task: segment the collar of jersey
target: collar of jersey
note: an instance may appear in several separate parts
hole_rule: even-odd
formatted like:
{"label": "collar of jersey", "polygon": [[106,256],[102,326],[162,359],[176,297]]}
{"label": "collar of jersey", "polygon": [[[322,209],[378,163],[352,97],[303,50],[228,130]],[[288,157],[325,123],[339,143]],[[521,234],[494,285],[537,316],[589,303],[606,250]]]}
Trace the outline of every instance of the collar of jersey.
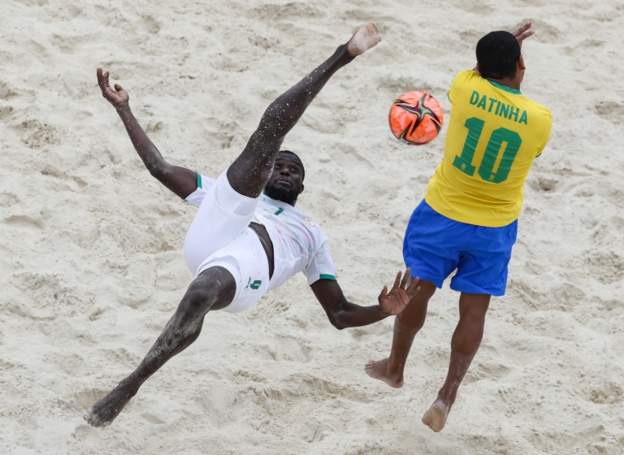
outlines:
{"label": "collar of jersey", "polygon": [[489,79],[487,79],[489,83],[500,89],[508,92],[514,94],[521,94],[521,92],[519,89],[515,89],[511,87],[502,84],[496,81]]}
{"label": "collar of jersey", "polygon": [[274,205],[281,208],[291,210],[295,212],[299,211],[293,206],[285,202],[274,199],[270,197],[265,194],[261,195]]}

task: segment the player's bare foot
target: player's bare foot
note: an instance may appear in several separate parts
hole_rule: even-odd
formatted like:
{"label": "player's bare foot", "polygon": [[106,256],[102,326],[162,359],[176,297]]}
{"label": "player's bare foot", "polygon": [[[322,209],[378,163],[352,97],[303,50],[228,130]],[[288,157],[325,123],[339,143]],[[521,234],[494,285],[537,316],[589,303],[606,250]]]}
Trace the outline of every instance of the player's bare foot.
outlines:
{"label": "player's bare foot", "polygon": [[353,56],[357,56],[362,54],[379,43],[381,41],[381,37],[375,24],[371,23],[359,27],[347,45],[347,51]]}
{"label": "player's bare foot", "polygon": [[426,425],[430,427],[434,432],[440,432],[444,428],[450,409],[450,405],[438,398],[425,413],[422,418],[422,422]]}
{"label": "player's bare foot", "polygon": [[95,427],[101,427],[109,425],[115,419],[125,406],[136,393],[135,388],[120,383],[119,385],[103,398],[93,405],[85,419],[89,424]]}
{"label": "player's bare foot", "polygon": [[402,375],[394,375],[388,372],[388,359],[384,359],[379,361],[371,361],[365,366],[365,370],[368,375],[372,378],[380,380],[384,382],[390,386],[394,388],[398,388],[402,387],[403,383],[403,379]]}

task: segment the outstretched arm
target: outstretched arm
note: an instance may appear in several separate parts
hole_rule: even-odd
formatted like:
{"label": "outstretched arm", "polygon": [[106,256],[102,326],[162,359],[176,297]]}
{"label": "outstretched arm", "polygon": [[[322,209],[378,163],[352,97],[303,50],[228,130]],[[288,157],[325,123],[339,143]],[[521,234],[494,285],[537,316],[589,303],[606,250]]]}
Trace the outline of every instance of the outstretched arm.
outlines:
{"label": "outstretched arm", "polygon": [[348,301],[344,295],[337,281],[322,279],[313,283],[311,287],[317,299],[325,311],[329,320],[333,326],[340,330],[349,327],[365,326],[379,321],[391,315],[399,314],[408,304],[411,296],[418,289],[419,279],[412,279],[408,268],[401,279],[401,272],[397,274],[394,285],[390,291],[385,286],[378,298],[378,305],[363,307]]}
{"label": "outstretched arm", "polygon": [[172,165],[165,161],[158,149],[149,138],[132,113],[129,104],[129,94],[117,83],[112,89],[109,84],[109,73],[98,67],[97,72],[98,83],[103,95],[116,109],[139,156],[151,174],[173,192],[184,199],[196,189],[196,173],[188,169]]}

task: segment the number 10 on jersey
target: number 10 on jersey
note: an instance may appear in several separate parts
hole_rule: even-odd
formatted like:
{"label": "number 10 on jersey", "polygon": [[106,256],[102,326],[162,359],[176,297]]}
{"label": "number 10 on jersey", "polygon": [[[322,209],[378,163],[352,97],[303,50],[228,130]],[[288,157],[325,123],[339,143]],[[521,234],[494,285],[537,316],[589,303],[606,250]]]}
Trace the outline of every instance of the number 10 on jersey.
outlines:
{"label": "number 10 on jersey", "polygon": [[[478,173],[481,179],[485,181],[497,184],[504,182],[508,178],[512,164],[517,154],[522,142],[519,134],[506,128],[499,128],[493,131],[488,143],[483,157],[478,169]],[[477,169],[473,163],[475,151],[482,135],[485,122],[477,117],[472,117],[466,120],[465,126],[468,130],[468,134],[460,155],[456,156],[453,162],[453,166],[469,176],[473,176]],[[502,149],[505,144],[505,149],[497,168],[494,168]]]}

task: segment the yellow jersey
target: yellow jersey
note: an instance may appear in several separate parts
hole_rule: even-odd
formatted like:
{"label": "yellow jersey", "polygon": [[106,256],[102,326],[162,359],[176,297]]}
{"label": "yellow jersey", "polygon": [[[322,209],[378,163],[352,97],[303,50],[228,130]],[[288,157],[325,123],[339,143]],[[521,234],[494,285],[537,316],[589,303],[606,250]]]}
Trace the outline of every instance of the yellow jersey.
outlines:
{"label": "yellow jersey", "polygon": [[549,138],[552,124],[552,114],[547,108],[522,95],[518,90],[481,77],[477,72],[472,70],[459,73],[453,81],[448,95],[452,106],[443,159],[429,183],[425,199],[432,208],[448,218],[465,223],[490,227],[506,226],[517,219],[522,208],[524,183],[534,158],[540,155]]}

